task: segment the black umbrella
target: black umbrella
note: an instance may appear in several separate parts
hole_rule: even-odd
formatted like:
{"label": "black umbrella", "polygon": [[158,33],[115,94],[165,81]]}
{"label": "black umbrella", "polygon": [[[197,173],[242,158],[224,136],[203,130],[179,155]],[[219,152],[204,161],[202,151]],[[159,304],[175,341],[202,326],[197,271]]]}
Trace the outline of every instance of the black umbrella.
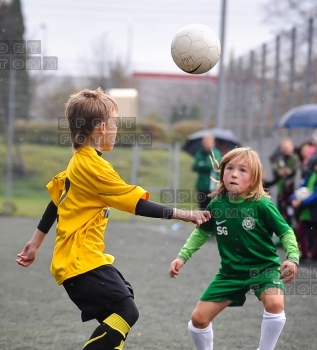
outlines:
{"label": "black umbrella", "polygon": [[277,127],[282,127],[290,129],[295,128],[317,128],[317,104],[307,104],[293,108],[286,113],[280,120],[277,124]]}
{"label": "black umbrella", "polygon": [[198,150],[202,147],[202,138],[208,135],[213,135],[215,139],[215,145],[221,152],[223,154],[227,153],[230,150],[242,146],[240,141],[231,130],[226,129],[214,128],[211,129],[206,129],[198,131],[188,136],[186,141],[182,148],[185,151],[193,156],[195,155]]}

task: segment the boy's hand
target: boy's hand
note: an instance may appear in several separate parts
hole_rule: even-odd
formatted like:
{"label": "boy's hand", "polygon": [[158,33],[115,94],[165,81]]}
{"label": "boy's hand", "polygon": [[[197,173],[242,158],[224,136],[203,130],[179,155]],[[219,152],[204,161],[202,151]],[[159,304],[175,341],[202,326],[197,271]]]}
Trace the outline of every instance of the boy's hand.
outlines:
{"label": "boy's hand", "polygon": [[[191,217],[188,221],[192,222],[192,223],[196,224],[196,228],[197,228],[202,224],[205,222],[209,221],[211,217],[211,215],[209,211],[191,211]],[[186,221],[185,219],[184,221]]]}
{"label": "boy's hand", "polygon": [[31,239],[25,246],[22,252],[16,255],[19,257],[15,261],[20,265],[24,267],[27,267],[33,263],[36,257],[37,252],[43,241],[46,236],[46,234],[37,228],[34,233],[33,237]]}
{"label": "boy's hand", "polygon": [[169,273],[170,277],[172,278],[176,278],[176,276],[180,274],[180,268],[185,264],[183,260],[178,258],[177,258],[170,264]]}
{"label": "boy's hand", "polygon": [[18,258],[17,257],[16,262],[20,265],[24,267],[27,267],[33,263],[36,257],[37,251],[38,249],[31,244],[31,240],[30,242],[28,242],[21,253],[17,254]]}
{"label": "boy's hand", "polygon": [[280,268],[281,272],[280,279],[284,281],[285,282],[291,282],[296,276],[298,270],[298,266],[293,262],[287,260],[283,262]]}
{"label": "boy's hand", "polygon": [[187,210],[176,209],[174,212],[173,218],[182,220],[186,222],[191,222],[195,224],[197,229],[201,224],[210,220],[211,216],[209,211],[202,211],[198,210],[190,211],[192,210]]}

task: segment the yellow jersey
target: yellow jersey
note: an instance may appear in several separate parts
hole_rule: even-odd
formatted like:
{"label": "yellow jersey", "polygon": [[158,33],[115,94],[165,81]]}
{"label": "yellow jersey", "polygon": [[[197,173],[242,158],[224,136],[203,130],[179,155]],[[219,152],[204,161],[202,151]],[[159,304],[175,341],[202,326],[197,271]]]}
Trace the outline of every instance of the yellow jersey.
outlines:
{"label": "yellow jersey", "polygon": [[66,170],[56,175],[47,185],[52,200],[57,207],[57,221],[55,245],[51,265],[51,271],[58,284],[62,284],[67,279],[94,269],[105,264],[111,264],[115,261],[113,256],[105,253],[105,230],[108,220],[110,207],[134,214],[136,206],[140,198],[149,200],[149,193],[139,186],[131,185],[125,183],[109,162],[105,161],[92,147],[84,146],[74,152]]}

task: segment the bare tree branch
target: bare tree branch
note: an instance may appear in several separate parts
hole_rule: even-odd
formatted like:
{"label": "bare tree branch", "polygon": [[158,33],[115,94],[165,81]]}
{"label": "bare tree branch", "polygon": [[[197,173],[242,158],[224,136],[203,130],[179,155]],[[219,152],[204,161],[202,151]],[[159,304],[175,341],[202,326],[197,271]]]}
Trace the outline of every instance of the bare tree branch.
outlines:
{"label": "bare tree branch", "polygon": [[317,18],[317,5],[316,0],[274,0],[268,0],[263,6],[264,11],[264,15],[263,19],[266,24],[270,25],[275,33],[288,31],[292,27],[302,24],[310,18]]}

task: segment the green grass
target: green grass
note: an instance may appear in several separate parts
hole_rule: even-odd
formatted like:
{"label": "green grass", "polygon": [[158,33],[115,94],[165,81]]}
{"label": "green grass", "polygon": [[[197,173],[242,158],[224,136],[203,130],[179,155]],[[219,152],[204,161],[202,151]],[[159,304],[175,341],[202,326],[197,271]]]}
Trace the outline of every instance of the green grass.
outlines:
{"label": "green grass", "polygon": [[[56,174],[65,169],[72,155],[72,149],[70,148],[29,144],[22,144],[21,149],[22,159],[27,172],[25,176],[15,175],[13,182],[12,195],[12,199],[15,209],[14,215],[18,216],[33,217],[39,217],[42,213],[50,199],[45,186],[51,179]],[[160,189],[168,189],[173,187],[173,173],[168,171],[169,154],[167,150],[161,149],[140,149],[140,166],[138,172],[138,185],[150,190],[152,200],[160,202]],[[103,157],[109,161],[113,165],[115,169],[126,182],[131,183],[131,180],[133,152],[133,148],[116,148],[111,152],[104,153]],[[179,184],[178,188],[187,189],[193,189],[196,177],[196,174],[191,171],[191,166],[194,159],[185,152],[181,152],[179,168],[180,169]],[[3,180],[0,184],[0,214],[4,209],[4,204],[6,200],[6,184],[5,180],[6,174],[6,149],[4,145],[0,145],[0,173]],[[129,219],[130,215],[113,209],[111,212],[111,218],[121,220]]]}
{"label": "green grass", "polygon": [[[22,217],[40,217],[43,213],[43,212],[47,205],[50,200],[49,194],[44,194],[41,196],[37,196],[13,197],[13,202],[15,209],[14,215]],[[1,208],[1,212],[4,211],[5,204],[6,198],[1,195],[0,198]]]}

